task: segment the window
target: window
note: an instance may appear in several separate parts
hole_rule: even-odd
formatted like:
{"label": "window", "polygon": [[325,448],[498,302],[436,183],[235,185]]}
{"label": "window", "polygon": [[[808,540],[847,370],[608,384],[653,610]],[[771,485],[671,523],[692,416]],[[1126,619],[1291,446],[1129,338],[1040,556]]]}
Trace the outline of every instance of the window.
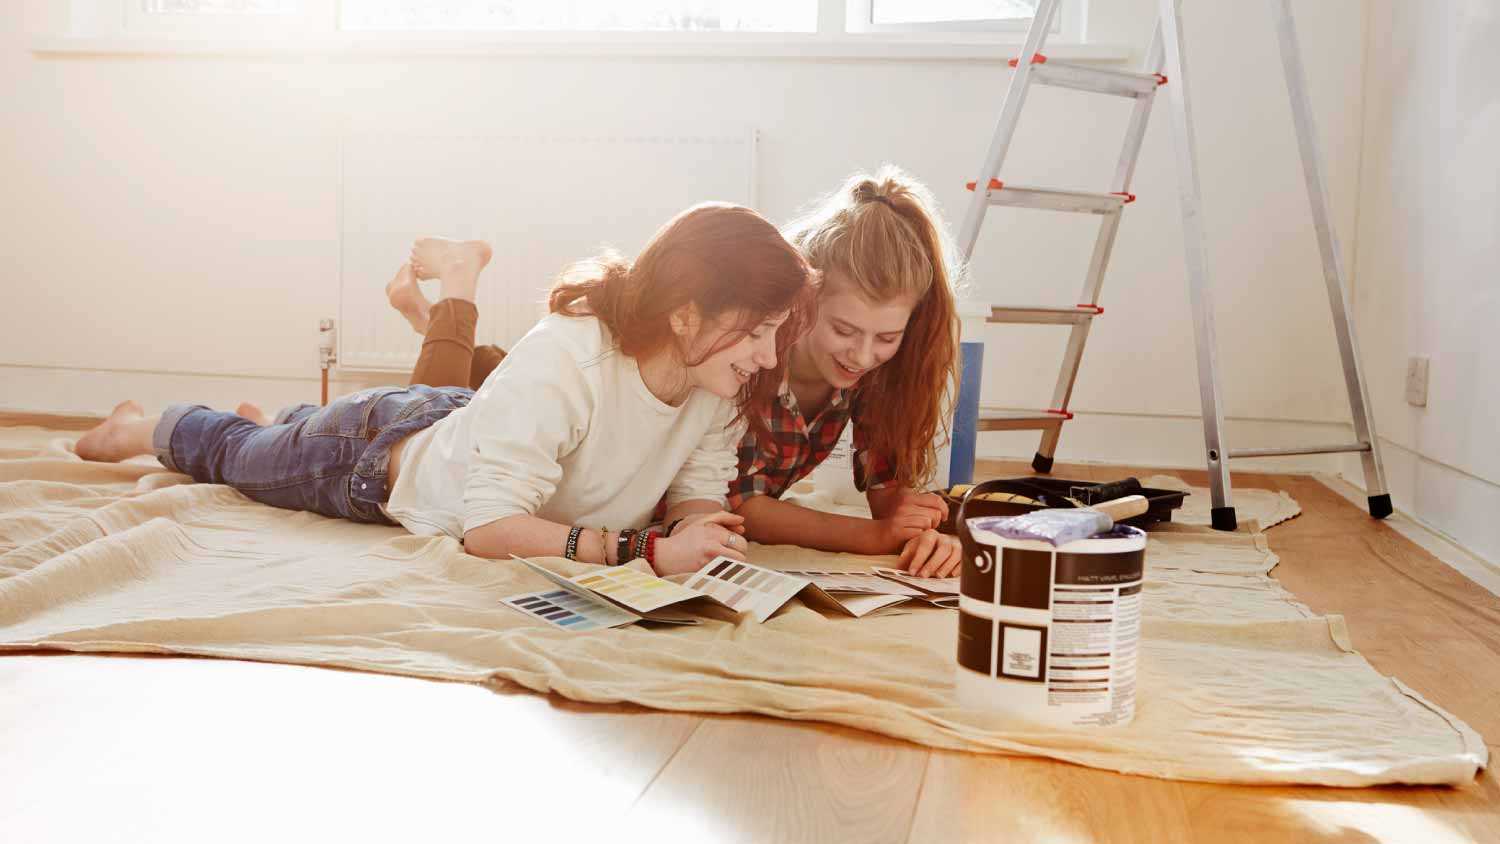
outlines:
{"label": "window", "polygon": [[[40,39],[42,52],[339,51],[417,53],[433,55],[543,52],[570,55],[608,54],[860,58],[974,59],[992,61],[1023,36],[1040,0],[70,0],[67,36]],[[1060,0],[1049,47],[1077,58],[1115,60],[1129,57],[1127,45],[1084,44],[1085,0]]]}
{"label": "window", "polygon": [[126,34],[162,35],[197,37],[226,37],[249,38],[283,36],[291,33],[306,34],[317,33],[324,23],[331,21],[330,9],[337,0],[123,0],[125,7],[123,19]]}
{"label": "window", "polygon": [[[847,31],[861,33],[899,33],[1012,32],[1019,35],[1028,30],[1040,0],[841,0],[847,4]],[[1064,33],[1072,40],[1082,41],[1084,0],[1061,0],[1052,28],[1053,33]]]}
{"label": "window", "polygon": [[817,32],[818,0],[635,0],[631,3],[620,0],[342,0],[339,9],[340,28],[353,31],[584,31]]}
{"label": "window", "polygon": [[[325,19],[335,29],[354,32],[704,32],[845,34],[827,32],[843,19],[845,31],[855,33],[964,32],[1025,32],[1040,0],[118,0],[125,4],[127,27],[134,30],[235,29],[306,24]],[[1084,0],[1063,0],[1054,30],[1080,35]]]}
{"label": "window", "polygon": [[994,24],[1009,28],[1023,28],[1028,25],[1038,6],[1038,0],[869,0],[870,20],[874,26],[894,26],[924,24]]}
{"label": "window", "polygon": [[149,14],[297,14],[301,12],[303,3],[299,0],[142,0],[143,11]]}

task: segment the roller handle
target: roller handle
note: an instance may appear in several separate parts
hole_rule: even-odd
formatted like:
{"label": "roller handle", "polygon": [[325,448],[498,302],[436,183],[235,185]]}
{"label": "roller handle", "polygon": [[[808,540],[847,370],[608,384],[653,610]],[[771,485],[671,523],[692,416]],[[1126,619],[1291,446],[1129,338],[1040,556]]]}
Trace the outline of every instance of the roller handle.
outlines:
{"label": "roller handle", "polygon": [[1104,513],[1117,523],[1126,519],[1145,514],[1149,508],[1149,502],[1147,498],[1141,495],[1131,495],[1094,505],[1091,509]]}
{"label": "roller handle", "polygon": [[1086,487],[1075,487],[1071,494],[1075,497],[1081,499],[1085,505],[1094,506],[1096,502],[1107,502],[1124,497],[1142,494],[1142,486],[1138,478],[1130,477],[1122,480]]}

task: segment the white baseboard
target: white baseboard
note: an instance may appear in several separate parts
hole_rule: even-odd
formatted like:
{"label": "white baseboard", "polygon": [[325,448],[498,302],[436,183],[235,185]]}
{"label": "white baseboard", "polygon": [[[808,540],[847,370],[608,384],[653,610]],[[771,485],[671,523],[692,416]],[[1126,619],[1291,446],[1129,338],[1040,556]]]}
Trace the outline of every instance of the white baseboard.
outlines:
{"label": "white baseboard", "polygon": [[[1381,451],[1388,489],[1396,509],[1423,527],[1434,532],[1500,572],[1500,518],[1500,484],[1437,461],[1382,437]],[[1345,458],[1336,474],[1364,494],[1364,477],[1357,459]]]}
{"label": "white baseboard", "polygon": [[[1494,594],[1500,597],[1500,566],[1479,556],[1452,536],[1435,528],[1425,520],[1414,517],[1398,506],[1396,512],[1386,519],[1386,524],[1437,558]],[[1319,475],[1318,479],[1354,504],[1364,508],[1366,504],[1365,489],[1342,477]]]}

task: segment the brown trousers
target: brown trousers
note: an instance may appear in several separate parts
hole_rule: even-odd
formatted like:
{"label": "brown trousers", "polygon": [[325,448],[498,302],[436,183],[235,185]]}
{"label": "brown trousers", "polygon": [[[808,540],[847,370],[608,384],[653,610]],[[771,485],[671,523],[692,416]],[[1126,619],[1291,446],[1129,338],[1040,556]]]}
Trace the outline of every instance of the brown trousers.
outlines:
{"label": "brown trousers", "polygon": [[419,359],[412,373],[410,383],[438,387],[464,387],[477,390],[506,355],[505,351],[494,345],[475,346],[478,311],[474,303],[457,299],[442,299],[431,307],[429,326],[424,339]]}

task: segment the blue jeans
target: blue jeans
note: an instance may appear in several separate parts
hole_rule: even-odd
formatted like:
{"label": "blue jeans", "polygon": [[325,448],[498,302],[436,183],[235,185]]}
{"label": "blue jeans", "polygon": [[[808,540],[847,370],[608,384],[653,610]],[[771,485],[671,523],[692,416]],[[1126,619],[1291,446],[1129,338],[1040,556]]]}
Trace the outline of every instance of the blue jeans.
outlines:
{"label": "blue jeans", "polygon": [[379,506],[389,499],[388,483],[390,451],[395,444],[468,404],[474,392],[464,388],[416,386],[373,388],[338,399],[325,407],[302,405],[280,411],[274,424],[263,427],[239,416],[193,405],[173,405],[163,414],[152,435],[155,454],[167,468],[192,476],[196,481],[229,485],[256,501],[280,508],[308,511],[359,522],[393,524]]}

